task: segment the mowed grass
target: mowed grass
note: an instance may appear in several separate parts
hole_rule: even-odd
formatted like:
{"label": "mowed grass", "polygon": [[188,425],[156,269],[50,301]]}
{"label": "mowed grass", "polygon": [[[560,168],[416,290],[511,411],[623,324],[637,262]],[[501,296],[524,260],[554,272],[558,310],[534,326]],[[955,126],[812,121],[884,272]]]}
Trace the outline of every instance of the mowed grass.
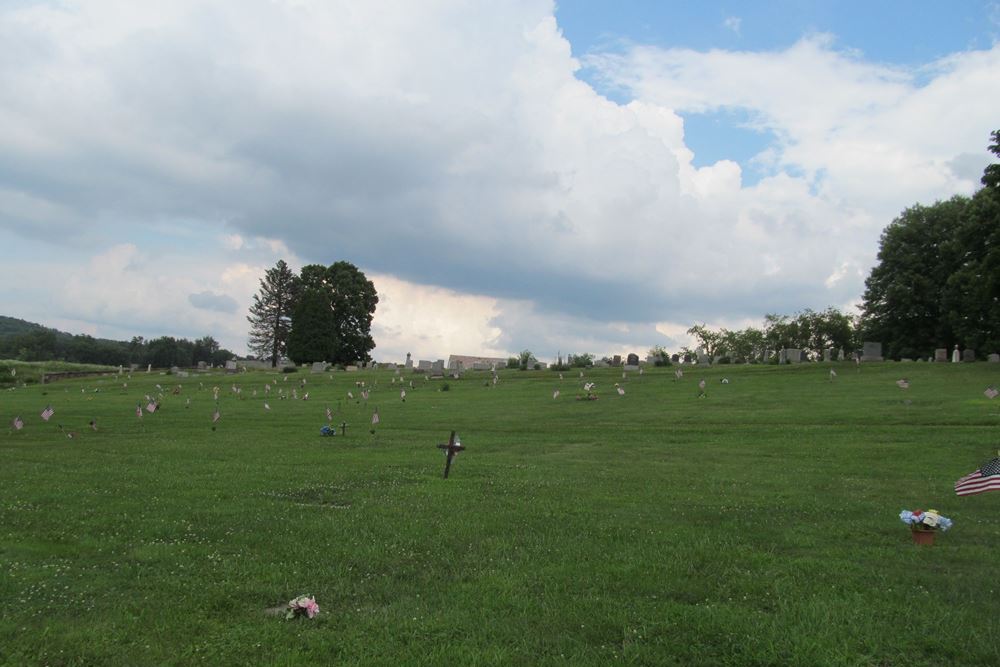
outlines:
{"label": "mowed grass", "polygon": [[[601,400],[577,401],[583,382],[577,371],[503,372],[498,386],[485,386],[486,372],[444,382],[407,374],[405,404],[390,372],[176,377],[138,372],[123,390],[122,378],[75,380],[2,392],[0,418],[23,417],[24,431],[0,431],[0,663],[7,665],[333,665],[1000,665],[1000,492],[958,499],[952,485],[1000,447],[1000,399],[991,402],[981,392],[1000,380],[997,364],[888,364],[834,365],[840,375],[830,382],[829,366],[688,368],[678,382],[671,367],[623,376],[620,370],[588,370]],[[932,548],[914,546],[898,511],[931,506],[956,521]],[[288,622],[267,612],[302,594],[316,595],[321,616]],[[441,444],[454,428],[466,447],[444,481]],[[348,426],[346,436],[320,437],[327,406]],[[163,386],[162,410],[138,420],[134,407]],[[221,420],[212,429],[212,386],[218,386]],[[376,405],[383,421],[372,436],[368,422]],[[37,415],[49,403],[56,413],[48,424]],[[368,403],[360,399],[360,380],[372,388]],[[294,387],[305,400],[278,399]],[[704,377],[708,396],[698,399],[697,380]],[[908,391],[894,385],[904,375],[912,384]]]}

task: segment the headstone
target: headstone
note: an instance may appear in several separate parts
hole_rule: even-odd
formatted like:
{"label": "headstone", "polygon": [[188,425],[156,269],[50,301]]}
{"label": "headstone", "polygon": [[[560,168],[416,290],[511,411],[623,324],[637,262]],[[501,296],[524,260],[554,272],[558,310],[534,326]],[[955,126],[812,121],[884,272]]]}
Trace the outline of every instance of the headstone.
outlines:
{"label": "headstone", "polygon": [[445,367],[445,363],[444,360],[438,360],[433,363],[431,367],[431,371],[432,375],[443,375]]}
{"label": "headstone", "polygon": [[952,363],[959,363],[961,358],[958,344],[956,344],[952,353]]}
{"label": "headstone", "polygon": [[1000,363],[1000,354],[994,353],[988,355],[987,361],[990,363]]}
{"label": "headstone", "polygon": [[802,350],[793,348],[789,348],[784,350],[786,359],[786,363],[794,363],[796,364],[802,362]]}
{"label": "headstone", "polygon": [[911,358],[901,358],[900,361],[903,362],[912,362],[915,361]]}
{"label": "headstone", "polygon": [[417,371],[429,371],[432,366],[432,362],[428,360],[418,360]]}
{"label": "headstone", "polygon": [[180,370],[178,366],[173,366],[170,368],[170,372],[173,376],[174,375],[178,374]]}
{"label": "headstone", "polygon": [[880,362],[884,360],[882,354],[882,342],[876,342],[864,341],[861,360],[863,362]]}
{"label": "headstone", "polygon": [[936,348],[935,351],[934,362],[948,362],[948,353],[947,348]]}
{"label": "headstone", "polygon": [[621,366],[622,360],[621,361],[621,356],[617,354],[613,356],[611,365],[615,367]]}
{"label": "headstone", "polygon": [[235,360],[230,360],[225,362],[225,371],[228,373],[233,373],[237,372],[237,364]]}
{"label": "headstone", "polygon": [[349,365],[345,367],[345,370],[349,372],[357,372],[358,370],[358,366],[354,365]]}
{"label": "headstone", "polygon": [[823,362],[831,362],[833,355],[833,348],[827,348],[823,350]]}
{"label": "headstone", "polygon": [[703,353],[705,352],[699,348],[697,352],[697,363],[700,365],[710,365],[710,360],[707,354]]}
{"label": "headstone", "polygon": [[626,358],[626,364],[630,366],[639,366],[639,358],[637,354],[633,353],[629,353]]}
{"label": "headstone", "polygon": [[326,362],[314,362],[311,367],[311,373],[316,374],[325,372],[327,366]]}
{"label": "headstone", "polygon": [[204,361],[198,361],[197,366],[198,370],[206,370],[207,368],[207,363]]}
{"label": "headstone", "polygon": [[975,362],[975,353],[974,349],[968,348],[963,351],[962,356],[962,362]]}
{"label": "headstone", "polygon": [[786,349],[782,348],[779,352],[778,357],[778,363],[781,365],[788,363]]}
{"label": "headstone", "polygon": [[680,354],[674,353],[676,354],[672,354],[670,358],[672,363],[679,363],[680,358]]}

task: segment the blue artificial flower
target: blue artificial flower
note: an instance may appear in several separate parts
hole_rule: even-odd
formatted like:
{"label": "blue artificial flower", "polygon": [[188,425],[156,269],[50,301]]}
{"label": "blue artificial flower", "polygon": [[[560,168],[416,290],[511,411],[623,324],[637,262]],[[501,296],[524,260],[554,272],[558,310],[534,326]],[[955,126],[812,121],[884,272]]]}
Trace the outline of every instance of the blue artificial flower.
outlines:
{"label": "blue artificial flower", "polygon": [[953,521],[946,517],[940,516],[938,524],[942,531],[946,531],[953,525]]}
{"label": "blue artificial flower", "polygon": [[913,516],[912,512],[907,510],[903,510],[900,514],[900,518],[904,523],[911,524],[915,523],[916,521]]}

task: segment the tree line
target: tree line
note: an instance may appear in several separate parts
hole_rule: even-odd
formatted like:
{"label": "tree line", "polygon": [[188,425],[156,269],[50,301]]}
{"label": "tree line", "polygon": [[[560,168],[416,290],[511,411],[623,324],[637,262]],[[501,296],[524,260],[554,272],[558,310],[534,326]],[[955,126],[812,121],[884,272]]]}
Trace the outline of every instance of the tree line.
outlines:
{"label": "tree line", "polygon": [[15,359],[22,361],[57,361],[115,366],[135,364],[140,366],[151,365],[158,368],[181,367],[191,367],[202,361],[210,365],[220,365],[235,357],[233,353],[220,347],[219,343],[211,336],[205,336],[193,341],[166,336],[147,340],[142,337],[135,337],[128,342],[94,338],[88,335],[72,335],[36,325],[32,325],[21,332],[0,336],[0,358]]}
{"label": "tree line", "polygon": [[260,289],[254,297],[247,319],[250,325],[248,347],[257,358],[270,360],[273,368],[286,356],[296,363],[324,362],[346,364],[371,360],[370,353],[375,346],[370,330],[378,299],[374,284],[353,264],[341,260],[328,266],[314,264],[305,266],[296,275],[282,259],[260,279]]}

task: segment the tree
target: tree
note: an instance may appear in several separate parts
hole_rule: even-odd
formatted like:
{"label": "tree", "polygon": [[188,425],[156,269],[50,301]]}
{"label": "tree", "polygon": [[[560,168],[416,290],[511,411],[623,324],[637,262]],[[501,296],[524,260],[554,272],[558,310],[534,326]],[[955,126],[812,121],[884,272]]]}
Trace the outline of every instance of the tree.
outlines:
{"label": "tree", "polygon": [[[311,292],[307,307],[297,308],[292,319],[293,331],[300,327],[308,327],[297,336],[300,346],[296,350],[300,359],[307,351],[310,356],[324,352],[327,356],[308,360],[346,364],[370,360],[370,352],[375,346],[370,330],[378,299],[374,284],[355,266],[349,262],[339,261],[329,266],[309,265],[302,268],[300,282],[301,288]],[[314,308],[324,312],[313,313]]]}
{"label": "tree", "polygon": [[287,349],[289,357],[298,364],[320,361],[337,361],[336,341],[332,338],[331,333],[336,331],[337,325],[326,293],[320,288],[308,287],[299,297],[292,315],[293,326],[289,337]]}
{"label": "tree", "polygon": [[279,359],[286,354],[292,322],[291,314],[299,291],[299,280],[283,260],[279,260],[274,268],[267,270],[264,277],[260,281],[260,292],[253,297],[253,304],[250,308],[250,314],[247,319],[251,326],[248,345],[251,351],[262,359],[270,358],[272,367],[276,367]]}
{"label": "tree", "polygon": [[705,324],[700,324],[694,326],[687,330],[687,334],[697,339],[703,352],[710,358],[714,357],[719,348],[721,341],[721,333],[710,330]]}

